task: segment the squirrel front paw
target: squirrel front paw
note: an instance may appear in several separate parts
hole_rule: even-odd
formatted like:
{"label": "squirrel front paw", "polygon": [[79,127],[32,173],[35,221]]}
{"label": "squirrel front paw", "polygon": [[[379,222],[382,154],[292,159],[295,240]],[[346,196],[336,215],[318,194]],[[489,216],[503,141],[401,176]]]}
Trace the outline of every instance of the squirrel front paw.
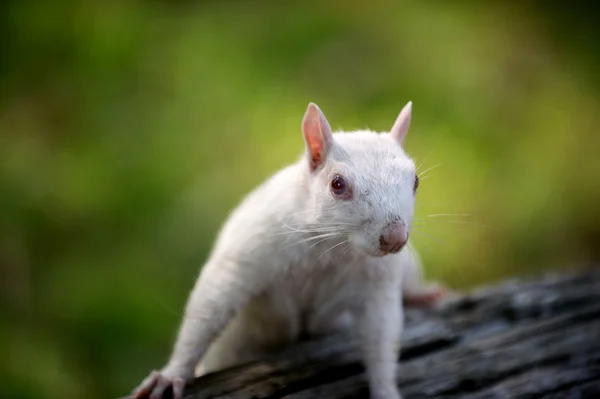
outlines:
{"label": "squirrel front paw", "polygon": [[402,395],[400,393],[396,387],[390,387],[387,389],[372,389],[370,395],[370,399],[403,399]]}
{"label": "squirrel front paw", "polygon": [[170,387],[172,387],[173,393],[173,399],[182,399],[183,395],[183,392],[186,382],[184,378],[175,375],[167,370],[163,371],[153,371],[135,390],[132,397],[138,399],[144,398],[153,399],[161,399],[165,391]]}

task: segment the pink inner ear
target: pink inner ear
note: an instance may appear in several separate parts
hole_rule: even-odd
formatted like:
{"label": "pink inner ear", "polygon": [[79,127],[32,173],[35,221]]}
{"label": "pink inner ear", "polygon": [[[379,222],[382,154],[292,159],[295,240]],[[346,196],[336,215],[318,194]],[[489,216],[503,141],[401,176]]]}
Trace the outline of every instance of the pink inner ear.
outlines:
{"label": "pink inner ear", "polygon": [[310,103],[305,114],[302,125],[303,132],[310,158],[310,162],[311,170],[315,170],[318,166],[322,164],[325,156],[332,142],[332,135],[330,127],[325,117],[316,104]]}
{"label": "pink inner ear", "polygon": [[390,132],[391,136],[400,144],[402,144],[407,134],[410,125],[411,119],[412,107],[412,103],[410,100],[404,107],[401,111],[394,124]]}

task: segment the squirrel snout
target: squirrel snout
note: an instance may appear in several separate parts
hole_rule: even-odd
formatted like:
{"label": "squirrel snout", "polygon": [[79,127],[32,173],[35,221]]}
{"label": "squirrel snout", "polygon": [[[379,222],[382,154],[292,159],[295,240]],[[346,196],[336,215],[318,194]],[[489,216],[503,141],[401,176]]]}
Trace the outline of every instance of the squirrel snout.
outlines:
{"label": "squirrel snout", "polygon": [[402,224],[398,223],[392,223],[386,227],[380,236],[379,241],[380,246],[380,250],[386,253],[396,253],[400,251],[406,244],[408,240],[408,232]]}

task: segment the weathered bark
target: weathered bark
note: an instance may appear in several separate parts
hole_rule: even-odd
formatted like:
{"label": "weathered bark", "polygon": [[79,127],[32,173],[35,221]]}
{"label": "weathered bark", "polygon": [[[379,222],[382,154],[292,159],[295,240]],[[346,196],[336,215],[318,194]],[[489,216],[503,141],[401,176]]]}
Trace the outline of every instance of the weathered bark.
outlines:
{"label": "weathered bark", "polygon": [[[461,398],[466,399],[501,398],[600,398],[600,268],[589,268],[575,272],[549,275],[526,281],[511,281],[466,294],[435,310],[408,310],[398,377],[401,391],[406,399],[429,398]],[[299,344],[272,358],[201,377],[186,389],[185,399],[223,398],[240,399],[263,398],[310,399],[368,398],[366,382],[355,342],[351,337],[335,336],[321,341]]]}

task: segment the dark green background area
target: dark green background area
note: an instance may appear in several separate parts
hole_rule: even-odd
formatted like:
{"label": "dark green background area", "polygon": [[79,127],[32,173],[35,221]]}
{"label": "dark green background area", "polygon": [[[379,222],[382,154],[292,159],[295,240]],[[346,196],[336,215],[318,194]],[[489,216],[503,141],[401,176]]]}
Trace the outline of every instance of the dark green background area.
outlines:
{"label": "dark green background area", "polygon": [[423,258],[428,275],[458,289],[553,268],[567,268],[595,261],[600,257],[600,134],[599,12],[592,2],[342,1],[301,2],[81,1],[3,1],[0,6],[0,288],[1,398],[109,398],[128,393],[151,369],[160,367],[168,356],[187,295],[223,220],[245,193],[281,167],[296,160],[304,148],[299,124],[309,101],[317,102],[334,128],[388,130],[405,102],[413,100],[413,119],[405,150],[427,171],[419,189],[414,242]]}

